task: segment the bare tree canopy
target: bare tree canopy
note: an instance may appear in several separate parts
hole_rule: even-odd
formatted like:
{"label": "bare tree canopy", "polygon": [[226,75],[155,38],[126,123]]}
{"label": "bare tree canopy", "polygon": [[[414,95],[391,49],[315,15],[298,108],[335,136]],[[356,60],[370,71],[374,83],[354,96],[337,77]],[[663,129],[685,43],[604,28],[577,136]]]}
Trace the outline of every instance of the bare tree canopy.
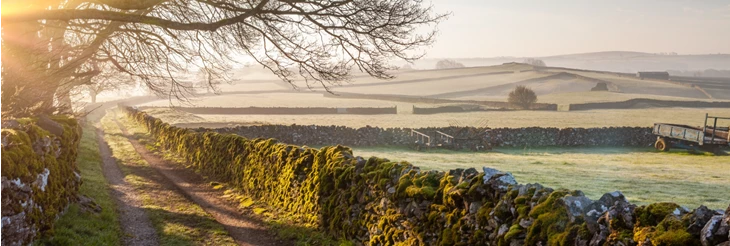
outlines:
{"label": "bare tree canopy", "polygon": [[116,70],[109,68],[99,68],[101,73],[89,79],[88,83],[86,83],[80,86],[74,87],[72,94],[87,94],[90,98],[91,103],[95,103],[97,101],[97,97],[100,93],[110,91],[119,91],[134,88],[138,83],[128,75]]}
{"label": "bare tree canopy", "polygon": [[421,57],[420,48],[431,44],[434,39],[436,24],[446,16],[434,13],[431,7],[420,0],[305,0],[291,1],[257,0],[242,1],[230,0],[98,0],[94,1],[76,0],[2,0],[3,115],[9,114],[22,115],[34,111],[55,111],[57,106],[66,107],[63,94],[101,72],[91,63],[104,63],[123,73],[145,82],[153,92],[179,99],[188,89],[175,77],[192,69],[206,72],[209,80],[226,80],[229,67],[243,56],[250,57],[285,81],[292,83],[295,78],[305,81],[307,86],[327,86],[349,80],[352,69],[358,69],[378,78],[391,78],[386,70],[393,69],[388,63],[392,58],[412,61]]}
{"label": "bare tree canopy", "polygon": [[523,85],[517,85],[514,90],[509,93],[508,98],[508,102],[511,104],[523,109],[529,109],[533,104],[537,102],[537,96],[535,92],[530,88]]}
{"label": "bare tree canopy", "polygon": [[546,63],[542,60],[534,58],[526,58],[524,61],[524,63],[534,66],[539,67],[545,67],[546,65]]}
{"label": "bare tree canopy", "polygon": [[445,59],[443,60],[439,60],[436,65],[436,69],[444,69],[461,68],[465,67],[463,64],[458,62],[454,60]]}

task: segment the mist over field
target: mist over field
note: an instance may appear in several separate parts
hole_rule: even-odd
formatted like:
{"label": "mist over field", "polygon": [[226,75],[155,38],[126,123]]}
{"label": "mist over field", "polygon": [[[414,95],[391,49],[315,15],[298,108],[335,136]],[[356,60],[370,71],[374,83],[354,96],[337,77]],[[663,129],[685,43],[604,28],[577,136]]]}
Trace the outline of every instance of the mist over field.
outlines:
{"label": "mist over field", "polygon": [[302,245],[349,246],[422,245],[730,246],[730,3],[726,0],[499,1],[483,0],[287,0],[146,0],[44,1],[2,0],[2,96],[2,245]]}

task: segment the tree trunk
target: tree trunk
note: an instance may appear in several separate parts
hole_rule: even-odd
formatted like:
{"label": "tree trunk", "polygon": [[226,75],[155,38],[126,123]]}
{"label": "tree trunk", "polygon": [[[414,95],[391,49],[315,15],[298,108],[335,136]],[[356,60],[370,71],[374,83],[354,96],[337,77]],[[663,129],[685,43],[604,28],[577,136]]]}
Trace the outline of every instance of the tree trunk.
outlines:
{"label": "tree trunk", "polygon": [[92,91],[90,91],[91,101],[91,103],[96,103],[97,99],[97,93],[96,93]]}
{"label": "tree trunk", "polygon": [[68,86],[63,86],[58,89],[58,90],[56,94],[56,98],[57,104],[56,106],[59,113],[66,114],[71,114],[74,112],[73,109],[73,104],[71,98],[71,94],[70,89],[66,87]]}
{"label": "tree trunk", "polygon": [[3,24],[2,65],[3,76],[2,91],[2,104],[3,118],[24,117],[39,113],[49,113],[53,106],[53,95],[58,84],[48,80],[45,75],[48,63],[42,62],[48,60],[48,48],[37,34],[41,27],[39,23],[31,22],[12,24]]}
{"label": "tree trunk", "polygon": [[[70,103],[61,101],[70,101],[70,97],[61,99],[56,93],[61,83],[62,77],[52,75],[59,67],[68,48],[64,40],[64,36],[68,25],[67,21],[47,21],[43,24],[34,20],[26,22],[3,24],[2,67],[4,80],[2,85],[3,95],[3,114],[12,117],[23,117],[38,114],[54,114],[57,108],[54,100],[70,107]],[[61,3],[49,2],[45,4],[29,4],[25,7],[29,10],[41,10],[49,5],[54,6]],[[82,1],[72,0],[67,3],[72,8],[78,5]]]}

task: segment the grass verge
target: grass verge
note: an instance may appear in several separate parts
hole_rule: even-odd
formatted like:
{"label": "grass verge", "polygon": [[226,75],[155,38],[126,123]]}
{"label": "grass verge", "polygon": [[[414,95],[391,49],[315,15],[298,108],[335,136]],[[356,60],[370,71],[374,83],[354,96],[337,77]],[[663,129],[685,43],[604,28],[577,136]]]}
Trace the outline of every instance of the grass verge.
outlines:
{"label": "grass verge", "polygon": [[113,157],[117,159],[117,163],[125,174],[125,180],[132,185],[141,198],[145,211],[148,215],[157,233],[160,245],[236,245],[234,240],[230,237],[225,229],[211,215],[207,213],[199,206],[176,191],[174,185],[157,181],[166,179],[151,167],[137,152],[118,126],[114,121],[115,113],[109,113],[101,119],[101,124],[106,134],[105,139],[112,150]]}
{"label": "grass verge", "polygon": [[76,203],[70,205],[68,209],[55,224],[54,231],[37,241],[34,245],[120,245],[121,231],[115,205],[108,188],[108,184],[103,174],[101,165],[102,161],[99,150],[94,127],[87,123],[83,125],[83,133],[79,148],[79,154],[77,160],[77,164],[82,179],[82,183],[79,189],[79,194],[92,199],[103,209],[98,213],[84,209]]}

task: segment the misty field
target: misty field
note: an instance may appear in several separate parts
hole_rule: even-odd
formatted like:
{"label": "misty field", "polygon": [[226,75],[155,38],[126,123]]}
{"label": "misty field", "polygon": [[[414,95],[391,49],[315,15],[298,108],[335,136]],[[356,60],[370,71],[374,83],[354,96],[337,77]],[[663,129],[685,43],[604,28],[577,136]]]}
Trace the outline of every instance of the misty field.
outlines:
{"label": "misty field", "polygon": [[170,109],[161,109],[147,110],[153,115],[171,123],[178,124],[184,123],[184,127],[203,127],[227,125],[275,124],[284,125],[336,125],[354,127],[374,126],[387,128],[392,127],[410,128],[460,126],[480,126],[480,122],[487,121],[489,127],[495,128],[506,127],[530,127],[534,126],[545,127],[599,127],[622,126],[651,127],[656,122],[684,124],[700,126],[703,122],[705,114],[730,116],[730,109],[714,108],[649,108],[643,109],[593,110],[564,112],[550,111],[500,111],[457,113],[449,113],[430,115],[399,114],[393,115],[195,115]]}
{"label": "misty field", "polygon": [[674,151],[667,153],[659,153],[650,148],[548,148],[522,149],[504,148],[488,153],[458,152],[446,150],[432,150],[428,152],[418,152],[405,148],[381,147],[369,147],[365,148],[353,148],[354,154],[365,157],[376,156],[390,159],[392,161],[407,161],[424,169],[447,170],[457,168],[475,168],[479,170],[484,166],[512,173],[520,184],[539,183],[549,187],[581,190],[592,199],[598,199],[604,193],[619,190],[625,194],[630,201],[639,204],[646,204],[656,202],[675,202],[691,209],[703,204],[713,209],[724,209],[730,201],[730,156],[693,155],[685,151]]}
{"label": "misty field", "polygon": [[[715,209],[725,208],[730,199],[730,156],[715,156],[677,151],[658,153],[648,146],[644,148],[548,148],[526,149],[503,148],[487,153],[459,152],[443,150],[416,152],[404,147],[380,147],[354,148],[355,155],[384,157],[396,161],[407,161],[424,169],[480,168],[486,166],[513,173],[520,183],[538,183],[555,188],[580,189],[593,199],[597,199],[604,193],[620,190],[634,203],[643,204],[666,201],[674,202],[693,208],[703,204]],[[253,94],[210,95],[194,98],[190,106],[213,107],[398,107],[398,114],[392,115],[196,115],[169,108],[147,109],[149,113],[167,122],[183,127],[230,127],[238,125],[334,125],[354,127],[366,126],[411,128],[459,126],[486,126],[494,128],[539,127],[650,127],[657,122],[683,124],[700,126],[706,113],[719,116],[730,116],[730,109],[716,108],[651,108],[657,105],[637,105],[632,109],[620,109],[573,111],[492,111],[427,115],[412,115],[412,107],[434,107],[453,104],[408,103],[380,100],[338,98],[317,93],[286,92],[287,85],[271,81],[245,81],[226,86],[226,91],[249,91]],[[536,90],[539,102],[562,104],[622,101],[637,98],[682,101],[715,101],[696,89],[666,81],[641,80],[631,76],[608,73],[574,71],[558,69],[534,70],[531,66],[507,64],[488,67],[423,71],[398,71],[395,79],[385,81],[356,75],[352,82],[332,87],[333,91],[367,94],[385,94],[442,97],[456,99],[506,101],[506,93],[516,85],[526,85]],[[590,91],[597,81],[604,81],[620,92]],[[144,106],[169,106],[169,101],[156,101]],[[282,92],[254,93],[279,88]],[[722,122],[726,127],[730,122]]]}
{"label": "misty field", "polygon": [[[615,98],[603,97],[600,101],[615,101],[620,99],[666,97],[665,99],[682,98],[697,100],[716,99],[730,99],[722,95],[729,91],[710,87],[703,88],[709,93],[715,95],[715,98],[710,98],[701,91],[687,84],[681,85],[677,82],[664,80],[642,80],[632,75],[595,71],[579,71],[561,68],[542,68],[524,64],[507,63],[500,65],[452,69],[430,70],[417,70],[389,71],[395,78],[385,80],[373,78],[362,74],[355,74],[350,81],[329,85],[330,89],[336,93],[341,92],[365,94],[381,94],[419,96],[459,99],[484,99],[505,98],[509,91],[519,84],[532,88],[540,96],[549,96],[570,93],[588,92],[600,82],[605,82]],[[292,86],[273,77],[264,78],[255,74],[236,74],[236,83],[219,85],[222,91],[241,91],[256,92],[276,90],[293,91]],[[301,91],[309,91],[307,85],[300,79],[294,79],[292,83],[299,87]],[[320,84],[310,84],[312,90],[324,92]],[[546,100],[542,102],[549,102],[554,100]]]}
{"label": "misty field", "polygon": [[[331,97],[326,97],[319,93],[283,93],[267,93],[257,94],[205,96],[191,98],[190,106],[221,107],[390,107],[397,106],[410,109],[413,103],[407,103],[379,100],[357,99],[350,99]],[[159,100],[142,105],[145,106],[153,106],[164,107],[169,106],[169,102],[164,100]],[[414,104],[420,107],[433,106],[433,104]]]}

